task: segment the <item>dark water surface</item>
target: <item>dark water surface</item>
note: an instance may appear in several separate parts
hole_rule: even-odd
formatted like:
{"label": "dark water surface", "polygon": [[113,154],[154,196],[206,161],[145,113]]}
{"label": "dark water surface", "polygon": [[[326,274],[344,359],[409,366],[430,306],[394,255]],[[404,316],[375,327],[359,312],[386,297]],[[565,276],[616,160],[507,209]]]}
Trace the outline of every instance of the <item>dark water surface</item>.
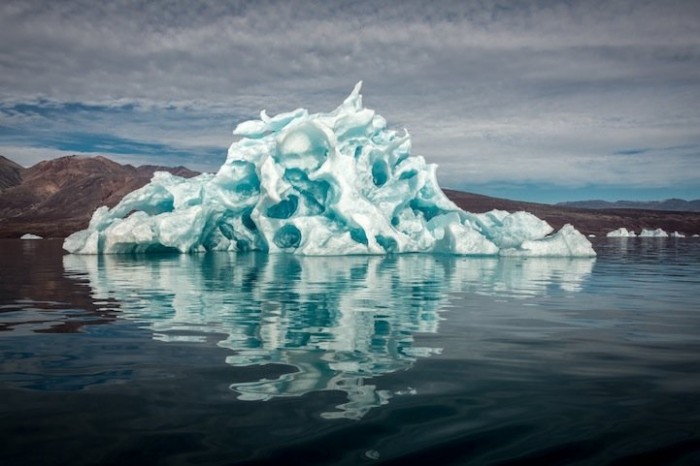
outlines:
{"label": "dark water surface", "polygon": [[617,239],[596,242],[597,259],[478,259],[429,256],[303,258],[254,254],[208,254],[188,256],[102,257],[64,255],[59,241],[0,240],[0,465],[47,465],[404,464],[408,463],[497,465],[532,464],[700,464],[700,241],[693,239]]}

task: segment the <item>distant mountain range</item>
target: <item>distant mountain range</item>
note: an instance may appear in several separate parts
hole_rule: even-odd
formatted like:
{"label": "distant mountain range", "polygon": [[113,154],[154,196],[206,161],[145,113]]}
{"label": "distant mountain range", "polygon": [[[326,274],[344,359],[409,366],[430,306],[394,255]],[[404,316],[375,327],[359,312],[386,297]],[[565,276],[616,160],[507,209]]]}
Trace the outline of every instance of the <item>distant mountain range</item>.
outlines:
{"label": "distant mountain range", "polygon": [[[17,238],[27,233],[48,237],[65,237],[75,231],[86,228],[93,213],[101,205],[114,206],[128,193],[146,184],[156,171],[166,171],[184,177],[194,177],[199,173],[183,167],[141,166],[122,165],[104,157],[69,156],[41,162],[29,168],[25,168],[5,157],[0,156],[0,238]],[[557,230],[566,223],[571,223],[584,234],[601,235],[621,227],[637,231],[643,228],[662,228],[668,232],[677,231],[689,234],[700,233],[700,213],[653,210],[632,210],[628,208],[584,208],[568,205],[551,205],[523,202],[446,189],[445,194],[462,209],[475,213],[498,209],[510,211],[528,211],[545,220]]]}
{"label": "distant mountain range", "polygon": [[0,156],[0,237],[18,237],[25,233],[31,233],[43,236],[63,237],[86,226],[94,210],[103,205],[114,206],[128,193],[146,184],[152,178],[154,171],[168,171],[179,176],[190,177],[199,174],[183,167],[138,166],[122,165],[103,157],[86,157],[72,156],[43,161],[29,168],[24,168],[6,157]]}
{"label": "distant mountain range", "polygon": [[688,201],[674,198],[661,201],[627,201],[623,200],[612,202],[600,200],[593,200],[566,202],[558,203],[559,206],[587,209],[639,209],[650,210],[696,212],[700,212],[700,199]]}

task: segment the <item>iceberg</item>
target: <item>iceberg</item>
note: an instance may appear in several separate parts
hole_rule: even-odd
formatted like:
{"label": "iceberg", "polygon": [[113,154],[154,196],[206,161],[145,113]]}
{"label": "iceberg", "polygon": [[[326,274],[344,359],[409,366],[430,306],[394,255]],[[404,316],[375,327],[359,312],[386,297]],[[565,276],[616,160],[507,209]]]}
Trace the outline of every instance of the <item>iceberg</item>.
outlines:
{"label": "iceberg", "polygon": [[648,229],[643,229],[639,236],[640,237],[656,237],[660,238],[663,237],[667,237],[669,236],[667,232],[660,228],[658,228],[654,230]]}
{"label": "iceberg", "polygon": [[258,119],[240,123],[233,132],[239,139],[229,147],[227,159],[216,174],[203,174],[189,180],[164,172],[155,173],[150,183],[126,196],[112,209],[102,206],[95,211],[87,229],[74,233],[64,241],[64,250],[80,254],[103,254],[175,251],[183,253],[211,251],[266,251],[270,253],[286,252],[301,255],[352,255],[427,252],[460,255],[502,255],[587,257],[596,256],[591,243],[569,224],[555,234],[548,223],[527,212],[494,211],[476,214],[463,211],[447,198],[438,185],[435,164],[428,164],[423,157],[411,155],[411,141],[407,131],[399,132],[388,128],[386,119],[362,105],[361,81],[338,108],[328,113],[311,114],[303,108],[270,117],[263,109]]}
{"label": "iceberg", "polygon": [[631,230],[629,231],[625,228],[623,227],[607,233],[605,237],[620,237],[624,238],[631,237],[636,237],[636,236],[635,232]]}
{"label": "iceberg", "polygon": [[23,235],[22,235],[20,239],[25,240],[35,240],[44,239],[40,236],[36,235],[28,233],[27,233]]}
{"label": "iceberg", "polygon": [[686,235],[677,231],[675,231],[669,235],[672,237],[677,238],[685,238],[686,236]]}

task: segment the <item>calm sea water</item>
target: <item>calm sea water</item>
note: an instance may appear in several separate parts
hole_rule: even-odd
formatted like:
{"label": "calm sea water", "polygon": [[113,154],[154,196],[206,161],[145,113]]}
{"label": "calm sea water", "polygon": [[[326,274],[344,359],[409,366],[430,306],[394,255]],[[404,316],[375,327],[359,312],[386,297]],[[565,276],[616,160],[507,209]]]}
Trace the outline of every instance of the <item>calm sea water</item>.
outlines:
{"label": "calm sea water", "polygon": [[616,239],[596,242],[597,259],[483,259],[430,256],[304,258],[257,254],[130,257],[65,256],[58,241],[0,241],[0,465],[404,464],[408,463],[488,465],[523,464],[700,464],[700,241],[693,239]]}

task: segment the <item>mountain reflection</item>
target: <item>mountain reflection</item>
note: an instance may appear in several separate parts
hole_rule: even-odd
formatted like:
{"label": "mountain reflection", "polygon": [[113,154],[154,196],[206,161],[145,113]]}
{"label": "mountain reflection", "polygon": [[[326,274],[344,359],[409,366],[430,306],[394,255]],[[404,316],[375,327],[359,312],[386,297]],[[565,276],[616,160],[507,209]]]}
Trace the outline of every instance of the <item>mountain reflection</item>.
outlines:
{"label": "mountain reflection", "polygon": [[325,414],[329,418],[360,418],[370,409],[386,403],[395,394],[365,383],[368,379],[411,367],[416,359],[438,353],[443,349],[416,345],[414,334],[438,332],[441,311],[446,310],[452,293],[483,293],[521,299],[553,292],[576,292],[583,286],[593,267],[594,259],[482,259],[424,255],[336,257],[301,257],[285,255],[215,253],[211,254],[150,257],[103,256],[64,256],[64,268],[70,277],[88,281],[94,302],[112,311],[117,301],[120,316],[143,322],[153,333],[155,339],[167,342],[203,342],[224,336],[217,344],[232,351],[225,362],[234,366],[283,364],[295,370],[276,379],[232,384],[241,400],[267,400],[275,397],[296,396],[318,390],[340,390],[347,394],[348,402]]}

